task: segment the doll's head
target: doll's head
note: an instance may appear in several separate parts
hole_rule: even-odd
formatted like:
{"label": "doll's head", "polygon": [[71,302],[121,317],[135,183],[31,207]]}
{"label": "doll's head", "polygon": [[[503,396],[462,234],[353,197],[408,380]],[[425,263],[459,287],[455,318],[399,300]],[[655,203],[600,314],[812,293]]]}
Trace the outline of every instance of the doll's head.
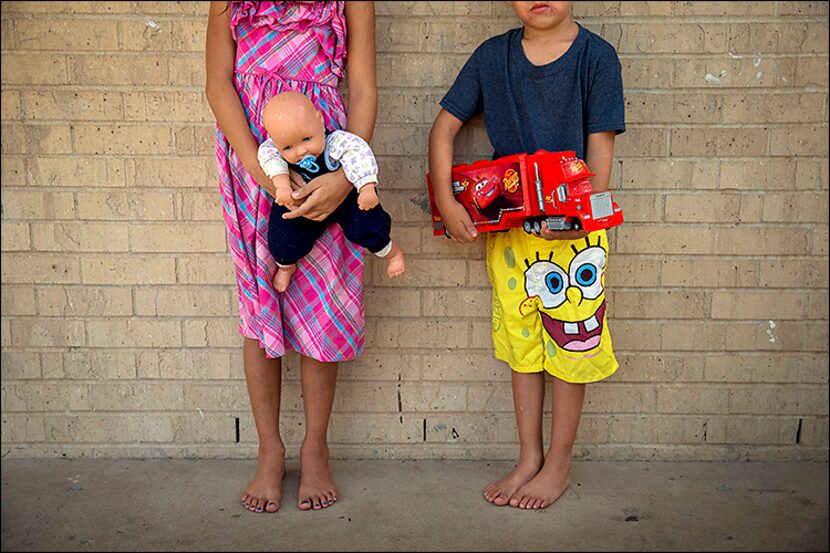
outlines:
{"label": "doll's head", "polygon": [[518,17],[522,21],[524,25],[533,29],[544,31],[552,29],[564,21],[571,18],[573,2],[567,1],[511,1],[509,3]]}
{"label": "doll's head", "polygon": [[287,91],[278,94],[271,98],[262,111],[262,122],[269,136],[274,143],[282,157],[289,163],[294,164],[298,163],[305,157],[310,155],[315,157],[321,154],[325,148],[325,127],[323,115],[305,95],[297,92]]}

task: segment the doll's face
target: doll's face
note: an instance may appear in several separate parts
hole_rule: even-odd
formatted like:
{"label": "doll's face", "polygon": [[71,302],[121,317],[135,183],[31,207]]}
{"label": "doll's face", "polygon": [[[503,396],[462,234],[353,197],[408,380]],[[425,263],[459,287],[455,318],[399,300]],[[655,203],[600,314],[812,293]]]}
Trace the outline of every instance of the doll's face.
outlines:
{"label": "doll's face", "polygon": [[511,1],[509,3],[520,20],[527,26],[536,29],[545,30],[555,27],[565,20],[570,18],[573,2],[569,1]]}
{"label": "doll's face", "polygon": [[292,96],[285,96],[281,94],[270,101],[263,112],[263,123],[269,136],[287,163],[296,164],[308,155],[317,156],[325,150],[325,128],[323,116],[307,98],[294,92]]}

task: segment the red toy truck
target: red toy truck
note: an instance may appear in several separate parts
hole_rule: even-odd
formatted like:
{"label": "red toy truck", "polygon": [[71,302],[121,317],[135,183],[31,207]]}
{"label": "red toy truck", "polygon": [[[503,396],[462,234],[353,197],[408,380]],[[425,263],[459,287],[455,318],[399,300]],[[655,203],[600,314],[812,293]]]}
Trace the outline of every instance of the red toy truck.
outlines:
{"label": "red toy truck", "polygon": [[[522,226],[526,232],[539,232],[543,219],[551,230],[581,229],[589,232],[618,225],[623,222],[622,210],[612,199],[610,191],[594,193],[589,179],[592,175],[584,161],[576,157],[574,151],[550,152],[540,150],[530,155],[522,153],[493,160],[483,160],[470,164],[454,166],[452,170],[452,187],[457,200],[466,208],[479,232],[495,231]],[[441,217],[436,205],[430,177],[427,173],[427,179],[435,236],[447,235]]]}

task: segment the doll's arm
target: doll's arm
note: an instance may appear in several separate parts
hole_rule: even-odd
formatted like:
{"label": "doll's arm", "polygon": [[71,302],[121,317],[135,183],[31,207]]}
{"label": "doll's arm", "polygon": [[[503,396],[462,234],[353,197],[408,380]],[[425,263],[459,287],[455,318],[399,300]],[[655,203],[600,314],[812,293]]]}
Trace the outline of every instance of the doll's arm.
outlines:
{"label": "doll's arm", "polygon": [[360,136],[343,131],[335,131],[330,138],[329,145],[329,153],[332,158],[341,162],[346,176],[359,191],[358,202],[359,208],[365,210],[371,209],[378,205],[379,201],[376,190],[378,169],[377,162],[369,145]]}
{"label": "doll's arm", "polygon": [[269,138],[260,145],[258,149],[257,155],[260,165],[268,177],[271,178],[283,174],[287,175],[289,171],[287,163],[280,154],[278,149],[271,139]]}
{"label": "doll's arm", "polygon": [[359,190],[369,184],[377,184],[378,166],[374,155],[370,147],[363,139],[356,135],[345,131],[334,131],[329,140],[328,151],[331,158],[341,162],[346,176],[351,183]]}
{"label": "doll's arm", "polygon": [[271,181],[275,188],[275,193],[274,198],[277,204],[285,207],[292,208],[297,206],[299,202],[292,197],[292,189],[287,162],[282,157],[273,141],[269,138],[259,146],[257,155],[260,165],[265,173]]}

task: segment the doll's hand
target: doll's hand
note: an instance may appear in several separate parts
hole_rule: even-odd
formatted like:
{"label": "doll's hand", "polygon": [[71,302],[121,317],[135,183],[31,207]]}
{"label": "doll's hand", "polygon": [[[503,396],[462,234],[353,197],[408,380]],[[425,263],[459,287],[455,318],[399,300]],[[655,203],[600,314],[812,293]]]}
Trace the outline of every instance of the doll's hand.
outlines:
{"label": "doll's hand", "polygon": [[280,187],[276,189],[275,202],[279,205],[285,207],[290,210],[298,206],[299,202],[292,197],[292,192],[291,188]]}
{"label": "doll's hand", "polygon": [[453,199],[444,204],[438,206],[442,216],[445,228],[449,238],[458,243],[473,242],[479,234],[472,221],[469,214],[462,204]]}
{"label": "doll's hand", "polygon": [[541,231],[537,234],[534,230],[533,235],[548,240],[575,240],[586,237],[588,233],[582,230],[552,230],[548,229],[546,220],[541,222]]}
{"label": "doll's hand", "polygon": [[370,210],[378,205],[379,201],[375,188],[375,183],[367,184],[361,187],[358,197],[358,205],[361,210]]}

